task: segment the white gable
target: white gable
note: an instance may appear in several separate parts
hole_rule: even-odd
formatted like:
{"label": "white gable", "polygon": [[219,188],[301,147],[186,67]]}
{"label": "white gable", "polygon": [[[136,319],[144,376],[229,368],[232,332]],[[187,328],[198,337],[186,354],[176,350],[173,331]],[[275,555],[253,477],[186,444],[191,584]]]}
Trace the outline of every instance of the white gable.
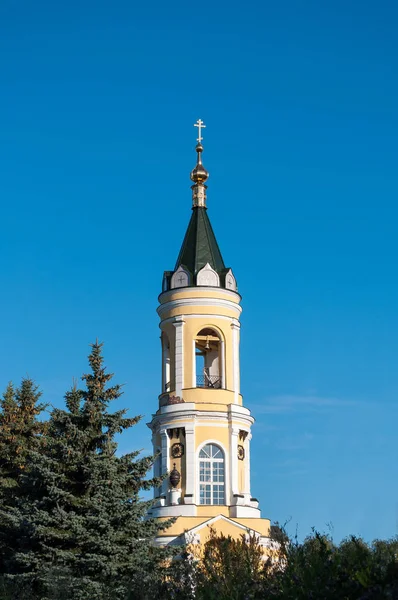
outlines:
{"label": "white gable", "polygon": [[216,271],[211,267],[208,262],[198,273],[196,282],[198,286],[205,286],[220,287],[220,282],[219,277]]}
{"label": "white gable", "polygon": [[176,288],[189,286],[189,275],[187,271],[186,271],[181,265],[173,275],[171,279],[171,288]]}
{"label": "white gable", "polygon": [[237,288],[236,280],[233,274],[231,268],[227,273],[225,279],[225,285],[226,289],[229,289],[236,292]]}

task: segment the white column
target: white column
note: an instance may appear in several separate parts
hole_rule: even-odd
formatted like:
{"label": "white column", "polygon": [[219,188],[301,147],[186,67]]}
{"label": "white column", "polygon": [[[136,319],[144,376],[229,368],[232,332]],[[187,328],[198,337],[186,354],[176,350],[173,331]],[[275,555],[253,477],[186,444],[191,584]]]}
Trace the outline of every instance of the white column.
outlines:
{"label": "white column", "polygon": [[195,474],[196,470],[195,457],[195,430],[193,422],[192,424],[185,425],[185,442],[186,474],[185,497],[184,504],[195,504]]}
{"label": "white column", "polygon": [[239,334],[240,324],[238,320],[235,318],[231,324],[232,332],[233,370],[233,380],[234,402],[238,403],[239,399],[240,387],[240,380],[239,357]]}
{"label": "white column", "polygon": [[184,362],[183,333],[184,321],[182,317],[178,316],[173,324],[175,328],[176,332],[175,339],[175,390],[176,396],[182,397],[182,390],[184,386]]}
{"label": "white column", "polygon": [[244,492],[246,502],[250,502],[251,496],[251,491],[250,468],[250,442],[253,434],[249,433],[246,438],[245,451],[245,457],[244,461],[245,467]]}
{"label": "white column", "polygon": [[192,388],[196,388],[196,342],[197,341],[193,340],[193,346],[192,350],[193,354],[192,371]]}
{"label": "white column", "polygon": [[[161,474],[163,475],[169,471],[169,451],[170,441],[167,432],[167,428],[160,429],[161,445]],[[169,481],[167,477],[162,483],[162,495],[165,495],[167,497],[168,488],[169,486]]]}
{"label": "white column", "polygon": [[165,377],[165,352],[163,335],[160,336],[161,346],[161,372],[162,376],[161,383],[161,393],[164,393],[165,389],[165,382],[166,384]]}
{"label": "white column", "polygon": [[231,478],[230,476],[232,496],[230,500],[231,505],[233,502],[233,495],[239,493],[238,480],[238,458],[237,454],[238,448],[239,428],[235,427],[231,427],[230,452],[230,460]]}
{"label": "white column", "polygon": [[224,340],[221,340],[221,367],[220,371],[221,379],[221,388],[224,389],[226,388],[225,373],[226,373],[225,368],[225,345]]}

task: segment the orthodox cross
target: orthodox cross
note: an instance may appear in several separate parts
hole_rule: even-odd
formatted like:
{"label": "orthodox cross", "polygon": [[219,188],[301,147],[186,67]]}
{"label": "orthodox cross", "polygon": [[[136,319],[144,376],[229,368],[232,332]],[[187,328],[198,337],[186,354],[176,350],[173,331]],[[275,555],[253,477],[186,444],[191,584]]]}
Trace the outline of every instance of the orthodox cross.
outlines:
{"label": "orthodox cross", "polygon": [[206,124],[205,126],[204,123],[200,118],[194,125],[196,127],[198,127],[198,136],[197,140],[199,144],[203,139],[202,135],[201,137],[201,132],[202,128],[206,128]]}

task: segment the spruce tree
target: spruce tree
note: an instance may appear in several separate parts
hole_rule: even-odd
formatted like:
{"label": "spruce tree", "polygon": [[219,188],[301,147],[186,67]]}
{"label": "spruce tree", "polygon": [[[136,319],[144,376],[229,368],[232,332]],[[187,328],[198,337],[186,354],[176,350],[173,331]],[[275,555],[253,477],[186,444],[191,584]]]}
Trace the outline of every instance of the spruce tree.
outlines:
{"label": "spruce tree", "polygon": [[118,457],[115,436],[135,425],[141,417],[128,418],[125,409],[110,413],[109,404],[121,396],[121,385],[109,385],[113,375],[108,373],[103,365],[102,344],[94,343],[89,357],[91,371],[82,377],[86,387],[79,389],[75,386],[66,395],[66,410],[53,409],[42,447],[30,453],[29,467],[22,479],[22,495],[13,516],[19,546],[8,562],[8,572],[15,582],[28,581],[41,598],[54,598],[58,592],[68,595],[69,600],[122,599],[132,590],[135,598],[150,598],[154,596],[153,588],[164,567],[165,552],[154,547],[152,542],[159,529],[159,523],[145,517],[152,501],[142,501],[140,493],[160,484],[158,479],[145,479],[153,463],[153,456],[139,458],[139,450]]}
{"label": "spruce tree", "polygon": [[13,384],[9,383],[0,402],[0,568],[4,571],[4,562],[12,552],[15,542],[14,525],[11,519],[16,504],[19,500],[21,475],[25,473],[30,453],[39,447],[46,426],[44,422],[37,419],[46,406],[39,402],[41,393],[33,380],[29,378],[23,378],[20,387],[15,390]]}
{"label": "spruce tree", "polygon": [[0,402],[0,485],[6,487],[14,487],[17,483],[18,477],[25,467],[27,458],[31,450],[38,445],[45,428],[45,423],[37,418],[45,408],[44,404],[39,403],[41,393],[33,380],[29,378],[23,378],[19,388],[15,390],[12,382],[9,383]]}

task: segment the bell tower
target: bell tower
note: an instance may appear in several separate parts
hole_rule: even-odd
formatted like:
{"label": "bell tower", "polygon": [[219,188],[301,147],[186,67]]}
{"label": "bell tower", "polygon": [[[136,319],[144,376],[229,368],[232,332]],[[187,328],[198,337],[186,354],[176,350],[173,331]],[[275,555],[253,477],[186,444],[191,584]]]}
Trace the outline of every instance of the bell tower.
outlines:
{"label": "bell tower", "polygon": [[261,517],[258,500],[251,496],[250,453],[251,427],[254,421],[249,409],[244,407],[240,387],[240,359],[239,355],[241,299],[232,269],[225,265],[207,213],[206,198],[208,174],[202,163],[202,130],[205,126],[200,119],[195,125],[199,133],[196,146],[197,162],[190,176],[192,183],[192,213],[174,270],[165,272],[157,311],[160,319],[162,363],[161,390],[158,409],[148,426],[152,429],[154,453],[158,455],[155,467],[155,475],[170,474],[155,492],[156,503],[150,512],[150,516],[162,519],[177,517],[176,522],[156,538],[159,544],[180,544],[195,541],[204,541],[210,525],[226,534],[237,536],[248,530],[255,532],[263,545],[268,545],[270,521]]}

